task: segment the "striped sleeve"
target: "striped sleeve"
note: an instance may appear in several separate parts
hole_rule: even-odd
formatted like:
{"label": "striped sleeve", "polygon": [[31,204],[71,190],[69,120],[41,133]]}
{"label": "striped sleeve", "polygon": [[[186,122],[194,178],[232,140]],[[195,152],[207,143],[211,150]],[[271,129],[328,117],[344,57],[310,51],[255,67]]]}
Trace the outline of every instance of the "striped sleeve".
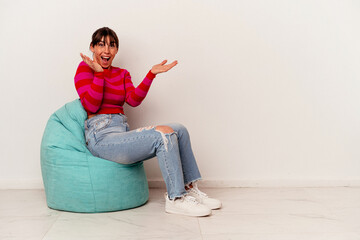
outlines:
{"label": "striped sleeve", "polygon": [[131,76],[130,76],[129,72],[126,72],[125,78],[126,98],[126,103],[130,105],[131,106],[135,107],[141,104],[141,103],[144,99],[145,98],[156,75],[152,73],[149,71],[148,73],[141,83],[135,88],[131,80]]}
{"label": "striped sleeve", "polygon": [[75,79],[75,86],[83,106],[88,113],[96,113],[99,109],[102,103],[103,98],[104,84],[104,72],[94,72],[83,60],[79,65],[76,72]]}

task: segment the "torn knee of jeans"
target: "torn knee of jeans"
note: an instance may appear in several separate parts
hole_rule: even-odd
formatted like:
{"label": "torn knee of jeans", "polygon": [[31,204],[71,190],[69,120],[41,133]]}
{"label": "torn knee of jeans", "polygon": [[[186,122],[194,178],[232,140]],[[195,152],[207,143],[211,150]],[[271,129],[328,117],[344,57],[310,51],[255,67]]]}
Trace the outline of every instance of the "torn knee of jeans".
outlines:
{"label": "torn knee of jeans", "polygon": [[168,133],[170,133],[174,132],[173,128],[169,127],[171,126],[163,125],[159,125],[158,127],[157,125],[155,129],[157,129],[155,130],[166,134]]}
{"label": "torn knee of jeans", "polygon": [[168,135],[169,137],[171,146],[172,144],[170,136],[174,134],[177,135],[177,131],[176,133],[171,127],[167,126],[146,126],[148,127],[144,127],[136,129],[136,132],[141,132],[146,130],[150,130],[154,129],[155,131],[160,133],[161,134],[163,143],[166,151],[168,151],[168,145],[169,141],[167,137]]}
{"label": "torn knee of jeans", "polygon": [[155,128],[155,126],[148,126],[146,127],[138,128],[136,131],[136,132],[140,132],[146,130],[150,130]]}
{"label": "torn knee of jeans", "polygon": [[[171,135],[175,134],[176,136],[177,134],[177,133],[173,131],[169,133],[165,133],[159,130],[155,129],[155,131],[159,132],[161,134],[163,142],[166,152],[168,151],[168,144],[170,139],[170,145],[172,145],[173,144],[171,140]],[[167,137],[167,135],[169,137],[169,141]]]}

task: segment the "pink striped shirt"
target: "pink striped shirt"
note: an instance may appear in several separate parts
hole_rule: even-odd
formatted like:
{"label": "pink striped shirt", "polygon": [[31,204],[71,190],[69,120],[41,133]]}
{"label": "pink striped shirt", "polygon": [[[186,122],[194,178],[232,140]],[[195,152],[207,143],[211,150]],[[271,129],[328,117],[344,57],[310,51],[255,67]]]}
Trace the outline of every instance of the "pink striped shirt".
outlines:
{"label": "pink striped shirt", "polygon": [[135,88],[131,80],[131,76],[127,70],[111,66],[109,69],[106,69],[102,72],[94,72],[83,60],[78,66],[75,77],[75,86],[83,106],[88,114],[88,115],[96,113],[99,114],[109,114],[120,113],[124,114],[123,108],[124,102],[134,107],[139,106],[146,96],[152,83],[152,82],[156,75],[149,71],[149,72],[141,83]]}

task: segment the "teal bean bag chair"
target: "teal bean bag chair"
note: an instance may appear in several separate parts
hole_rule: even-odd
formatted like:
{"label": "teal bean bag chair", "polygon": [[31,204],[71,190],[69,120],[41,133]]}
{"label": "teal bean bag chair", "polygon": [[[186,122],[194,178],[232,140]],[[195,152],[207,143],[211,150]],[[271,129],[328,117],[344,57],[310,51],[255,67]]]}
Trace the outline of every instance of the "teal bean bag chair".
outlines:
{"label": "teal bean bag chair", "polygon": [[142,205],[147,202],[149,194],[147,179],[142,162],[130,165],[124,165],[95,157],[90,153],[85,144],[84,125],[87,115],[79,99],[77,99],[65,105],[54,113],[49,119],[45,129],[41,144],[41,168],[46,197],[47,205],[53,209],[75,212],[91,213],[102,212],[115,211],[132,208]]}

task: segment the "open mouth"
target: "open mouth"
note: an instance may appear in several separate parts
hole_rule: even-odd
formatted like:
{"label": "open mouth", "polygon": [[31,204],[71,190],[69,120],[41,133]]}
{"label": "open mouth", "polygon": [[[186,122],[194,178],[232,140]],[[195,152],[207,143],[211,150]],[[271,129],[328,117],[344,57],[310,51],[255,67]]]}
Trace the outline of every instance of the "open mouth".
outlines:
{"label": "open mouth", "polygon": [[107,64],[109,62],[110,58],[111,57],[101,57],[103,63]]}
{"label": "open mouth", "polygon": [[101,65],[106,66],[107,66],[111,63],[110,62],[111,57],[101,57]]}

